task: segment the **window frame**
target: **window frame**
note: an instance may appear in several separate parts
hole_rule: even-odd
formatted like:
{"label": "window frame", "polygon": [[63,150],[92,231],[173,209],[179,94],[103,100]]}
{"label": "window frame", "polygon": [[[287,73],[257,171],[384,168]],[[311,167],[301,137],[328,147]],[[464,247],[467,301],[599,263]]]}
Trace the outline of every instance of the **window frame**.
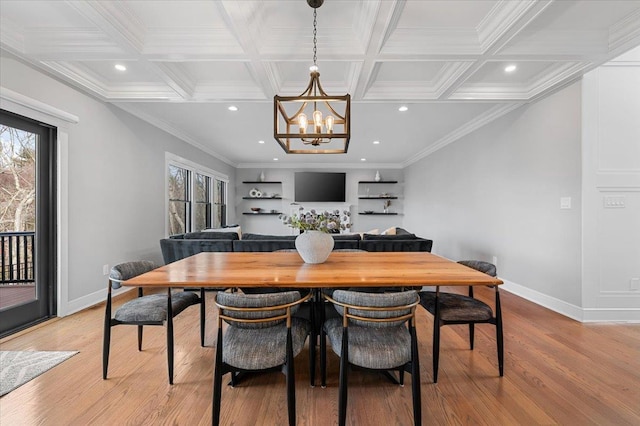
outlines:
{"label": "window frame", "polygon": [[170,237],[169,220],[169,166],[179,167],[188,171],[188,198],[187,202],[189,214],[188,223],[184,232],[193,232],[193,227],[196,223],[195,178],[197,174],[211,178],[208,190],[208,196],[210,207],[208,213],[208,224],[215,224],[213,214],[217,211],[216,206],[215,190],[217,186],[216,180],[223,182],[223,192],[222,197],[223,203],[223,219],[224,224],[228,223],[227,211],[229,179],[228,176],[189,160],[183,158],[169,152],[165,152],[165,167],[164,171],[165,187],[165,195],[164,199],[165,211],[165,235]]}

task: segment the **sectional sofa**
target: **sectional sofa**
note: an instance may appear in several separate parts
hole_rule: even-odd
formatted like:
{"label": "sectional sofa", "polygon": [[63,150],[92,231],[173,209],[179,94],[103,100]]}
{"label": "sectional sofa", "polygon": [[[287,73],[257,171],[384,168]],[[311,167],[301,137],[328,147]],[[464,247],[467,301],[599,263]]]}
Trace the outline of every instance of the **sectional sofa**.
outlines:
{"label": "sectional sofa", "polygon": [[[202,252],[268,252],[283,249],[295,249],[295,235],[271,235],[248,233],[242,234],[242,239],[237,232],[218,232],[204,231],[176,235],[160,240],[160,244],[165,264]],[[396,228],[396,235],[358,234],[338,234],[332,235],[335,241],[334,249],[357,249],[380,252],[389,251],[431,251],[433,241],[419,237],[401,228]]]}

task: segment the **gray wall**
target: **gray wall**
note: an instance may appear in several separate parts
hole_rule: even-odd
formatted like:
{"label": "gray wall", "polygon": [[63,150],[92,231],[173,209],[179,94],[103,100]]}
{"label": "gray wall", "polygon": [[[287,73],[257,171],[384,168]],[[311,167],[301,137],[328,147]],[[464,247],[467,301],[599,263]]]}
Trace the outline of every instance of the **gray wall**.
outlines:
{"label": "gray wall", "polygon": [[[405,173],[405,228],[434,240],[434,252],[455,260],[470,258],[491,261],[496,256],[499,276],[519,286],[579,306],[581,300],[581,84],[577,83],[537,103],[525,106],[406,168]],[[572,209],[560,210],[560,197],[571,197]]]}
{"label": "gray wall", "polygon": [[[352,231],[368,231],[374,229],[383,230],[391,226],[402,226],[404,206],[404,182],[402,169],[379,169],[382,180],[397,180],[399,184],[358,184],[358,181],[369,181],[374,180],[376,169],[363,169],[359,168],[341,169],[295,169],[283,168],[255,169],[247,168],[237,170],[236,205],[238,216],[243,232],[264,233],[279,235],[291,234],[291,230],[280,222],[277,216],[256,216],[242,215],[241,212],[249,212],[251,207],[258,207],[269,210],[274,209],[287,214],[291,212],[291,204],[294,200],[294,172],[301,171],[346,172],[346,184],[345,205],[349,206],[352,214]],[[398,196],[399,200],[393,200],[389,211],[400,213],[396,216],[385,216],[375,215],[368,216],[358,215],[359,211],[367,210],[382,211],[382,200],[359,200],[358,195],[365,195],[368,186],[370,195],[378,194],[385,192]],[[249,191],[254,187],[269,194],[276,193],[282,196],[283,200],[243,200],[242,197],[249,196]],[[283,185],[263,184],[243,184],[242,181],[254,181],[256,181],[263,170],[267,181],[281,181]],[[306,208],[328,208],[335,203],[299,203]]]}
{"label": "gray wall", "polygon": [[[152,126],[117,108],[88,96],[10,57],[2,57],[0,86],[80,117],[79,123],[68,125],[68,193],[68,239],[61,244],[68,246],[68,282],[59,284],[67,287],[68,300],[61,300],[61,310],[70,312],[103,300],[106,288],[106,278],[103,274],[103,265],[141,258],[161,262],[159,243],[165,232],[165,150],[227,175],[230,179],[230,199],[233,200],[235,168]],[[236,219],[232,204],[230,220]]]}

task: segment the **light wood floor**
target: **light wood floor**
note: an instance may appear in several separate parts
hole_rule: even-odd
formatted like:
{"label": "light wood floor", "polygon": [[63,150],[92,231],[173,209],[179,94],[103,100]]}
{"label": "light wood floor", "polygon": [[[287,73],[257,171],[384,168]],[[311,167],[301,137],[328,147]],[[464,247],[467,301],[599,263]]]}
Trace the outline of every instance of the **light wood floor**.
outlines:
{"label": "light wood floor", "polygon": [[[467,350],[467,326],[446,326],[442,333],[439,384],[432,384],[431,357],[432,321],[430,315],[419,308],[419,327],[423,424],[475,424],[498,425],[524,424],[601,425],[640,425],[640,325],[581,324],[503,291],[505,343],[505,377],[498,377],[493,326],[477,326],[475,351]],[[114,327],[109,380],[101,380],[101,363],[103,306],[97,306],[69,317],[52,321],[29,332],[0,342],[1,350],[80,350],[79,354],[0,399],[0,425],[194,425],[211,423],[212,370],[215,348],[214,312],[209,308],[206,348],[199,347],[198,307],[191,307],[176,318],[175,385],[167,383],[164,327],[146,327],[143,352],[137,352],[135,326]],[[354,370],[350,375],[348,423],[352,425],[412,425],[410,375],[404,388],[392,384],[379,375]],[[284,376],[278,372],[255,376],[235,388],[223,386],[221,421],[226,425],[283,425],[287,423]],[[338,358],[330,351],[327,389],[308,386],[308,354],[306,349],[295,359],[298,425],[334,425],[337,421]],[[493,293],[477,289],[477,295],[486,300]]]}

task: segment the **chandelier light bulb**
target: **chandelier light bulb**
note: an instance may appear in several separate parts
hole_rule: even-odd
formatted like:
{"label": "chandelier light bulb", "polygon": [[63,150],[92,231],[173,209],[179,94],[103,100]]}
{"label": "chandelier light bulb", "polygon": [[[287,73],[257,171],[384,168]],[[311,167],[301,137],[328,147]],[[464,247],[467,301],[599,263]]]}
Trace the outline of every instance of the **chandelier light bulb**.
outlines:
{"label": "chandelier light bulb", "polygon": [[335,119],[334,118],[332,115],[328,115],[325,120],[325,122],[327,133],[333,133],[333,127]]}
{"label": "chandelier light bulb", "polygon": [[298,122],[300,133],[305,133],[308,125],[308,120],[306,115],[304,114],[300,114],[298,117]]}
{"label": "chandelier light bulb", "polygon": [[311,67],[309,68],[311,72],[317,72],[319,69],[317,65],[311,65],[313,66],[309,66]]}
{"label": "chandelier light bulb", "polygon": [[313,111],[313,116],[315,128],[315,132],[317,133],[321,133],[322,131],[322,112],[318,110]]}

